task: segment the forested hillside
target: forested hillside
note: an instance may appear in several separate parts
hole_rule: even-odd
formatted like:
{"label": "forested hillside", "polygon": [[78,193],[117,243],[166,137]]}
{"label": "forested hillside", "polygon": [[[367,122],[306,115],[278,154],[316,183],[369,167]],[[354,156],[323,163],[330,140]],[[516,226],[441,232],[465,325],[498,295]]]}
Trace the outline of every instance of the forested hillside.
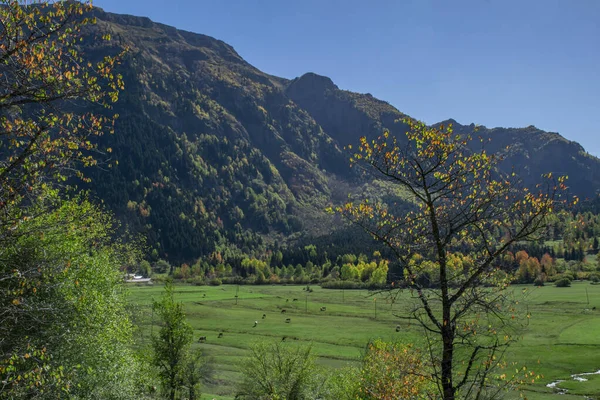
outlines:
{"label": "forested hillside", "polygon": [[[104,144],[111,148],[110,159],[119,163],[111,168],[95,168],[86,173],[92,180],[88,187],[133,231],[144,234],[155,258],[162,257],[176,262],[189,261],[217,251],[224,255],[237,253],[258,254],[269,248],[277,248],[296,240],[327,235],[342,222],[323,212],[328,205],[338,204],[350,195],[375,197],[390,196],[402,198],[402,193],[392,193],[380,182],[363,179],[358,172],[350,168],[344,147],[358,142],[360,136],[376,136],[387,130],[402,137],[407,127],[400,119],[408,117],[389,104],[370,95],[340,90],[329,78],[310,73],[292,80],[272,76],[260,71],[242,59],[231,46],[214,38],[155,23],[146,18],[106,13],[97,9],[98,24],[92,28],[111,35],[111,45],[86,42],[86,54],[95,57],[128,46],[129,52],[119,70],[127,87],[113,110],[119,114],[114,134],[103,138]],[[453,122],[456,131],[492,139],[486,146],[490,150],[508,156],[503,166],[509,172],[513,166],[527,184],[533,185],[544,171],[568,174],[572,192],[584,197],[593,197],[600,186],[600,160],[589,155],[576,143],[532,127],[517,129],[478,129]]]}

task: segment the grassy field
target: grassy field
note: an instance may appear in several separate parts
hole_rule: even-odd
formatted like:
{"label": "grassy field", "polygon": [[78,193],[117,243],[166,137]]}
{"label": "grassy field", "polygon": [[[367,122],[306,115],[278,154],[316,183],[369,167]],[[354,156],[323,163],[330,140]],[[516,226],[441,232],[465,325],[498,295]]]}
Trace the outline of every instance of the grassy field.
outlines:
{"label": "grassy field", "polygon": [[[364,290],[332,290],[312,286],[312,294],[302,290],[303,286],[225,286],[219,287],[193,286],[177,286],[176,295],[178,300],[184,303],[189,321],[194,329],[194,337],[207,336],[207,343],[195,343],[211,361],[215,372],[212,383],[203,387],[203,399],[232,399],[235,392],[235,383],[239,378],[238,366],[246,355],[248,346],[253,341],[268,338],[279,341],[283,338],[300,343],[312,343],[314,353],[319,356],[319,362],[330,367],[338,367],[357,361],[369,339],[379,338],[420,344],[423,336],[417,326],[412,326],[394,316],[406,312],[405,308],[412,301],[405,292],[394,305],[382,295],[375,296]],[[543,374],[543,378],[524,392],[529,399],[581,399],[583,395],[600,400],[600,375],[585,376],[589,381],[579,382],[571,379],[569,375],[600,370],[600,285],[591,285],[587,282],[576,282],[569,288],[545,287],[535,288],[528,286],[527,305],[532,318],[520,341],[509,349],[508,358]],[[130,291],[130,303],[139,309],[139,316],[136,322],[140,327],[138,334],[142,341],[148,341],[152,329],[151,299],[160,297],[162,289],[161,285],[132,287]],[[568,394],[558,394],[545,384],[560,379],[566,380],[557,386],[568,390]],[[520,292],[524,287],[515,285],[515,290]],[[402,327],[399,333],[395,329],[398,324]],[[239,289],[237,305],[234,297]],[[319,311],[322,306],[327,307],[325,312]],[[285,318],[291,318],[291,323],[285,323]],[[223,338],[218,338],[219,332],[223,332]],[[287,309],[283,315],[280,309]]]}

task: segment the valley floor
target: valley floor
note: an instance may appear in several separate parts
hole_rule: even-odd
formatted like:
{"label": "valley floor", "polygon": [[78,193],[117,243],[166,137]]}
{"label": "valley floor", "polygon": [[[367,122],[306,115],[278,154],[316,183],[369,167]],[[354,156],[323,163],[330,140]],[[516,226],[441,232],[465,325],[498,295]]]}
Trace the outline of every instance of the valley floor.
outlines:
{"label": "valley floor", "polygon": [[[412,301],[408,292],[403,292],[394,303],[384,295],[370,293],[364,290],[334,290],[311,286],[313,293],[302,290],[307,286],[240,286],[226,285],[217,287],[180,285],[176,287],[176,299],[184,303],[189,321],[194,329],[195,341],[202,335],[207,338],[205,343],[195,343],[210,361],[215,375],[202,387],[203,399],[232,399],[235,393],[235,384],[240,378],[238,367],[245,356],[250,342],[267,338],[312,344],[314,353],[319,356],[319,362],[327,366],[338,367],[357,362],[367,342],[375,338],[419,344],[422,338],[419,328],[397,318],[397,314],[405,314]],[[527,290],[527,306],[532,318],[521,340],[510,348],[508,358],[544,376],[535,384],[525,388],[524,394],[530,399],[581,399],[583,395],[596,399],[600,398],[600,375],[590,375],[588,381],[581,382],[570,379],[571,374],[599,371],[600,367],[600,285],[591,285],[587,282],[575,282],[569,288],[521,286],[514,286],[515,291]],[[150,309],[151,299],[160,297],[162,285],[131,287],[130,303],[137,309],[136,318],[142,343],[148,342],[154,328]],[[557,386],[568,390],[568,394],[561,394],[545,385],[556,380],[566,380]],[[506,398],[519,398],[518,394]]]}

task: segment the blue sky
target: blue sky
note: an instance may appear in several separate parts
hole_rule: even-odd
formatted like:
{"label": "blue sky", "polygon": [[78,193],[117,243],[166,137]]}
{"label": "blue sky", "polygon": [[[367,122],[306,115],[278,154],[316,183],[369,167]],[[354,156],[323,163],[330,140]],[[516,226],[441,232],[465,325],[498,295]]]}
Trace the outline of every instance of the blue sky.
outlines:
{"label": "blue sky", "polygon": [[560,134],[583,145],[588,152],[600,157],[600,1],[596,0],[396,0],[344,0],[296,0],[211,0],[95,0],[94,4],[111,12],[139,15],[182,29],[209,35],[227,42],[247,61],[267,73],[288,78],[312,72],[328,76],[341,88],[371,94],[390,103],[403,112],[430,124],[452,117],[462,124],[476,123],[487,126],[522,127],[531,125]]}

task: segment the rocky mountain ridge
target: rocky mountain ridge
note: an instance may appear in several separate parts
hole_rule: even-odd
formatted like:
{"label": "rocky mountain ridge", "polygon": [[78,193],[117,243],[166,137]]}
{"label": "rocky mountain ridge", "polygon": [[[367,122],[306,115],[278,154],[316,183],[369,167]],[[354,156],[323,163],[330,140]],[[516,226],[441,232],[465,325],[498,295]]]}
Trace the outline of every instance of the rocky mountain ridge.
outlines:
{"label": "rocky mountain ridge", "polygon": [[[115,169],[90,171],[93,192],[133,231],[143,233],[158,255],[180,261],[208,255],[214,251],[252,253],[283,245],[303,236],[328,234],[335,222],[323,210],[328,204],[340,202],[351,193],[366,193],[375,197],[402,196],[380,182],[365,182],[350,168],[344,146],[357,143],[359,137],[378,135],[385,129],[401,137],[407,128],[400,120],[407,116],[389,104],[370,95],[341,90],[329,78],[312,73],[290,80],[266,74],[246,62],[228,44],[208,36],[188,32],[153,22],[147,18],[109,13],[96,9],[97,25],[92,28],[112,35],[111,43],[84,42],[85,52],[91,57],[97,57],[127,44],[130,50],[119,71],[124,77],[126,88],[114,110],[120,114],[115,134],[103,138],[120,163]],[[592,197],[600,187],[600,160],[587,154],[579,144],[536,128],[485,128],[453,123],[456,132],[490,137],[489,151],[506,153],[505,169],[514,166],[528,184],[534,183],[543,172],[569,174],[572,191],[584,197]]]}

